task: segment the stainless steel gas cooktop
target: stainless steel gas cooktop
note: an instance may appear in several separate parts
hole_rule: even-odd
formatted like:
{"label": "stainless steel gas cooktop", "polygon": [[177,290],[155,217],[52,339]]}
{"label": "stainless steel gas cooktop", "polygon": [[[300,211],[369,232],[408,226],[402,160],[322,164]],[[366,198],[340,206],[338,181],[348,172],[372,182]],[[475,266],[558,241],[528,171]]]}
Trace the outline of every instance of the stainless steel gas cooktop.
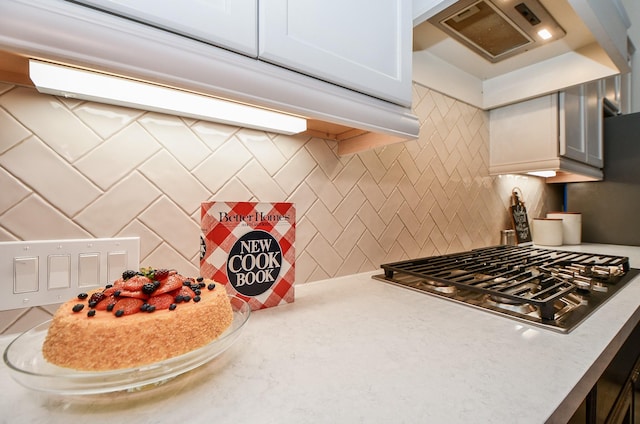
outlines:
{"label": "stainless steel gas cooktop", "polygon": [[495,246],[458,253],[410,260],[380,265],[384,273],[373,278],[498,314],[563,333],[571,331],[633,278],[640,271],[630,268],[627,257],[517,246]]}

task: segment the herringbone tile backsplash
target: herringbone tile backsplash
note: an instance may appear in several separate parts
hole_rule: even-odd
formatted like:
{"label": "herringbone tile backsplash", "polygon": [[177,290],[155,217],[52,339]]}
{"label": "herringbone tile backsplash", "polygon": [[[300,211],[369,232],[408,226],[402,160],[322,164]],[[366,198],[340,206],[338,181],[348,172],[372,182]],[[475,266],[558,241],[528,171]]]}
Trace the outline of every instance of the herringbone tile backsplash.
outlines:
{"label": "herringbone tile backsplash", "polygon": [[[376,269],[383,262],[464,250],[499,243],[499,230],[510,227],[508,208],[511,189],[520,187],[531,218],[561,207],[558,190],[533,177],[488,175],[488,113],[414,84],[414,108],[422,124],[419,139],[344,157],[338,156],[335,141],[298,136],[285,136],[125,108],[42,95],[32,88],[0,84],[0,241],[132,236],[141,237],[141,264],[174,267],[190,276],[199,273],[199,208],[202,201],[292,201],[296,206],[298,219],[296,241],[296,284]],[[19,332],[49,317],[55,306],[0,312],[0,333]]]}

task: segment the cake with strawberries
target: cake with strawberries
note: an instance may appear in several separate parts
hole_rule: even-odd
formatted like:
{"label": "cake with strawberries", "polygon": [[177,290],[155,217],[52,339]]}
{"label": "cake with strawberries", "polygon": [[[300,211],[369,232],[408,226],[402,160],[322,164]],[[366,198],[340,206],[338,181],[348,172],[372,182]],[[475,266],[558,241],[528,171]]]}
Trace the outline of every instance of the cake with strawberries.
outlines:
{"label": "cake with strawberries", "polygon": [[47,362],[63,367],[87,371],[104,371],[142,366],[164,360],[195,350],[218,338],[232,324],[233,312],[225,287],[208,279],[184,277],[174,270],[144,268],[139,271],[125,271],[121,278],[101,289],[83,293],[61,305],[55,313],[43,344],[42,353]]}

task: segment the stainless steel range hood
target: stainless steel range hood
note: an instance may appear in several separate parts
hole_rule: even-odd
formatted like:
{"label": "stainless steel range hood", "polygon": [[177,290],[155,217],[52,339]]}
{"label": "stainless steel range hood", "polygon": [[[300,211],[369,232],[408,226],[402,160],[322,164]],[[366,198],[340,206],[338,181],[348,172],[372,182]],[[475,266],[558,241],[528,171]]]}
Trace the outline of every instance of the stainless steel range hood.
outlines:
{"label": "stainless steel range hood", "polygon": [[540,46],[546,42],[554,41],[564,37],[565,32],[539,1],[535,0],[504,0],[500,1],[492,0],[465,0],[460,1],[429,19],[431,23],[478,54],[493,63],[503,60],[523,52]]}

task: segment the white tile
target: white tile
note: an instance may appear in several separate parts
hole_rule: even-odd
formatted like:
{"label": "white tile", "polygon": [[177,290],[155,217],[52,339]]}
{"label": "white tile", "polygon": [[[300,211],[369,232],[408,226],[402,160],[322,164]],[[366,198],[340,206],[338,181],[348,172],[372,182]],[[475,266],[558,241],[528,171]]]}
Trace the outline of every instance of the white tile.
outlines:
{"label": "white tile", "polygon": [[18,320],[11,323],[4,329],[3,334],[20,334],[30,329],[35,326],[44,322],[52,318],[52,316],[40,308],[29,308],[26,312],[20,315]]}
{"label": "white tile", "polygon": [[326,175],[320,167],[316,167],[309,175],[307,179],[307,183],[329,210],[334,210],[338,205],[342,199],[342,195],[340,193],[335,187],[330,179]]}
{"label": "white tile", "polygon": [[290,194],[306,179],[309,173],[318,165],[306,149],[299,149],[297,153],[288,160],[274,176],[274,179],[284,191],[286,193]]}
{"label": "white tile", "polygon": [[240,129],[238,127],[203,121],[199,121],[190,127],[194,134],[202,140],[208,146],[211,151],[214,151],[222,145]]}
{"label": "white tile", "polygon": [[326,207],[323,202],[317,200],[307,212],[306,216],[329,243],[333,243],[340,235],[343,229],[343,227],[347,223],[342,223],[335,219],[333,215]]}
{"label": "white tile", "polygon": [[56,98],[68,108],[72,110],[79,106],[80,105],[85,102],[84,100],[70,97],[64,97],[60,96]]}
{"label": "white tile", "polygon": [[289,197],[287,201],[294,203],[296,208],[296,212],[299,217],[304,216],[306,212],[316,200],[317,197],[311,188],[303,181]]}
{"label": "white tile", "polygon": [[[358,273],[363,272],[363,267],[368,261],[366,257],[359,248],[354,248],[344,259],[343,263],[336,273],[336,276],[341,276],[350,275]],[[368,271],[372,269],[371,267],[367,267],[366,270]]]}
{"label": "white tile", "polygon": [[157,141],[152,137],[138,124],[134,123],[107,140],[84,157],[75,162],[75,166],[101,188],[105,190],[132,172],[139,165],[161,148]]}
{"label": "white tile", "polygon": [[415,161],[411,154],[406,150],[399,156],[398,161],[400,165],[404,171],[406,177],[410,180],[412,184],[415,184],[418,180],[420,176],[420,171],[416,165]]}
{"label": "white tile", "polygon": [[72,216],[92,202],[100,195],[100,191],[80,173],[59,156],[33,136],[24,142],[0,156],[0,165],[31,187],[68,216]]}
{"label": "white tile", "polygon": [[342,170],[342,166],[336,154],[323,139],[313,139],[305,145],[305,147],[313,157],[320,167],[329,178],[332,179]]}
{"label": "white tile", "polygon": [[311,275],[313,275],[313,272],[318,266],[317,262],[306,252],[301,253],[296,255],[295,272],[295,284],[297,285],[302,284],[310,280]]}
{"label": "white tile", "polygon": [[0,311],[0,334],[4,334],[4,331],[10,327],[14,323],[23,315],[29,310],[27,309],[14,309],[8,310]]}
{"label": "white tile", "polygon": [[167,268],[174,269],[186,276],[196,277],[200,275],[199,264],[194,263],[186,259],[174,249],[166,243],[162,243],[161,245],[147,256],[142,259],[145,266],[161,266]]}
{"label": "white tile", "polygon": [[172,202],[164,196],[139,215],[139,220],[156,233],[163,241],[167,243],[175,249],[184,257],[189,258],[193,256],[199,249],[200,225],[194,221]]}
{"label": "white tile", "polygon": [[357,215],[367,228],[376,238],[381,235],[385,228],[385,223],[380,218],[378,214],[371,204],[367,200],[360,208],[357,212]]}
{"label": "white tile", "polygon": [[286,163],[287,159],[276,147],[274,143],[264,132],[246,129],[242,129],[236,133],[236,136],[252,154],[257,161],[259,162],[269,175],[273,175]]}
{"label": "white tile", "polygon": [[22,240],[34,240],[64,238],[86,238],[92,235],[63,215],[37,195],[31,195],[9,210],[2,217],[2,221],[1,225]]}
{"label": "white tile", "polygon": [[190,214],[199,209],[201,203],[205,201],[210,197],[211,193],[194,177],[172,156],[167,151],[161,151],[146,161],[139,168],[140,172],[148,178],[154,185],[183,209]]}
{"label": "white tile", "polygon": [[202,201],[211,201],[215,200],[222,201],[251,201],[255,199],[253,193],[244,185],[240,182],[238,178],[233,178],[218,190],[209,198]]}
{"label": "white tile", "polygon": [[6,229],[1,226],[0,227],[0,241],[16,241],[19,239],[18,238],[9,233]]}
{"label": "white tile", "polygon": [[428,213],[423,219],[418,228],[414,230],[413,235],[415,239],[420,241],[421,245],[424,245],[429,236],[431,232],[436,226],[436,224],[432,217]]}
{"label": "white tile", "polygon": [[52,304],[39,306],[38,308],[43,310],[44,312],[53,316],[54,314],[57,310],[62,304],[63,303],[59,303],[57,304]]}
{"label": "white tile", "polygon": [[316,266],[308,277],[308,281],[319,281],[327,279],[331,277],[331,274],[327,273],[321,266]]}
{"label": "white tile", "polygon": [[413,106],[414,111],[418,116],[423,118],[421,120],[430,115],[432,111],[436,106],[435,102],[432,96],[428,95],[426,92],[425,95],[421,97],[419,101],[414,103]]}
{"label": "white tile", "polygon": [[141,259],[146,257],[162,243],[162,239],[153,231],[136,219],[124,227],[119,233],[114,236],[119,237],[140,237],[140,257]]}
{"label": "white tile", "polygon": [[243,169],[238,172],[238,178],[254,195],[259,201],[273,201],[273,202],[286,200],[287,196],[283,191],[258,162],[254,160],[248,163]]}
{"label": "white tile", "polygon": [[405,252],[415,252],[419,251],[420,245],[417,243],[413,233],[406,227],[398,234],[397,241],[402,247]]}
{"label": "white tile", "polygon": [[377,240],[369,231],[365,231],[362,236],[358,244],[359,249],[360,249],[371,263],[376,264],[380,264],[384,263],[386,255],[384,248],[379,244]]}
{"label": "white tile", "polygon": [[278,134],[273,137],[274,144],[282,153],[286,158],[291,158],[306,145],[310,138],[308,136],[300,135],[288,135]]}
{"label": "white tile", "polygon": [[366,227],[358,217],[356,216],[346,225],[333,244],[334,248],[339,255],[345,259],[358,243],[358,241],[366,229]]}
{"label": "white tile", "polygon": [[[377,239],[380,245],[384,250],[389,251],[393,245],[396,241],[399,235],[405,228],[404,224],[400,219],[396,219],[389,222],[385,227],[383,231]],[[417,238],[417,232],[413,232],[413,236]],[[419,239],[424,241],[427,237]],[[428,238],[428,233],[426,235]]]}
{"label": "white tile", "polygon": [[348,163],[337,175],[333,180],[334,185],[339,192],[344,196],[351,191],[361,177],[366,171],[366,169],[359,157],[357,155],[352,157]]}
{"label": "white tile", "polygon": [[0,168],[0,185],[2,193],[0,196],[0,215],[6,211],[6,210],[15,205],[21,200],[27,197],[32,192],[3,168]]}
{"label": "white tile", "polygon": [[309,242],[318,234],[318,230],[311,221],[311,220],[305,216],[297,218],[296,229],[296,252],[301,252],[305,250]]}
{"label": "white tile", "polygon": [[339,268],[342,263],[342,259],[340,255],[336,253],[331,245],[321,234],[317,234],[308,245],[306,250],[320,266],[326,275],[335,275],[335,273]]}
{"label": "white tile", "polygon": [[374,205],[380,205],[384,203],[386,199],[386,197],[379,186],[369,173],[365,173],[358,183],[358,187],[364,194],[369,202]]}
{"label": "white tile", "polygon": [[122,180],[75,217],[77,222],[97,237],[111,237],[127,225],[162,194],[159,190],[138,173],[133,173]]}
{"label": "white tile", "polygon": [[148,113],[137,121],[181,163],[189,170],[194,169],[206,157],[212,152],[201,139],[199,139],[181,119],[175,116],[166,115],[155,113]]}
{"label": "white tile", "polygon": [[[416,191],[414,184],[411,183],[405,174],[397,185],[397,189],[399,190],[403,197],[406,203],[410,208],[415,210],[420,201],[421,194]],[[396,191],[395,189],[392,193]]]}
{"label": "white tile", "polygon": [[433,176],[427,171],[429,166],[435,155],[435,150],[432,144],[430,143],[424,146],[416,156],[415,162],[418,167],[421,174],[419,179],[416,184],[420,186],[420,180],[422,180],[427,176]]}
{"label": "white tile", "polygon": [[195,177],[210,191],[214,193],[218,190],[229,180],[236,175],[245,164],[253,158],[250,153],[236,138],[232,138],[198,165],[192,172]]}
{"label": "white tile", "polygon": [[358,155],[369,173],[375,182],[380,181],[384,176],[386,172],[386,168],[380,159],[377,153],[377,150],[370,150],[362,153]]}
{"label": "white tile", "polygon": [[[378,211],[380,218],[388,225],[393,221],[397,219],[397,213],[400,208],[403,204],[405,200],[400,190],[394,190],[389,196],[383,203],[379,205],[375,205]],[[428,208],[424,209],[428,211]]]}
{"label": "white tile", "polygon": [[35,89],[22,87],[18,87],[0,96],[0,105],[32,132],[36,134],[48,145],[66,160],[73,161],[103,141],[55,97],[38,93]]}
{"label": "white tile", "polygon": [[12,147],[22,140],[28,137],[31,133],[21,124],[17,121],[3,109],[0,108],[0,127],[2,130],[0,133],[0,154]]}
{"label": "white tile", "polygon": [[380,161],[387,170],[391,165],[395,164],[398,157],[404,150],[404,143],[396,143],[382,147],[377,151]]}
{"label": "white tile", "polygon": [[347,223],[354,215],[354,211],[356,211],[362,206],[366,199],[365,195],[358,187],[354,187],[343,199],[338,207],[334,210],[333,214],[335,218],[340,222]]}
{"label": "white tile", "polygon": [[389,195],[397,185],[402,178],[404,174],[402,167],[400,166],[398,162],[394,162],[388,169],[385,175],[379,183],[380,189],[385,196]]}
{"label": "white tile", "polygon": [[87,102],[73,109],[74,114],[80,118],[80,119],[103,139],[107,139],[128,125],[145,112],[140,110],[92,102]]}

